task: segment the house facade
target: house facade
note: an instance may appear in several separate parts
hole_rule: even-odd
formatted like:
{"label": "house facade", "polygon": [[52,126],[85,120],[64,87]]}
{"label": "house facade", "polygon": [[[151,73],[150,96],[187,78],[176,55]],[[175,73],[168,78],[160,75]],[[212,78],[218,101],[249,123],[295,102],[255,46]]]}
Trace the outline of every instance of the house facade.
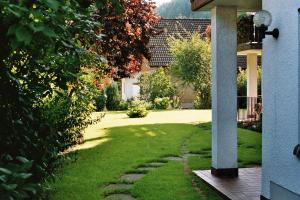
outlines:
{"label": "house facade", "polygon": [[235,114],[236,110],[236,80],[237,38],[236,16],[238,11],[247,11],[256,12],[262,10],[268,11],[272,17],[272,24],[267,28],[271,31],[276,28],[280,31],[278,38],[267,35],[263,41],[262,62],[263,76],[262,80],[263,110],[262,174],[261,189],[261,199],[284,200],[300,200],[300,194],[300,92],[300,0],[192,0],[192,10],[211,10],[212,14],[212,60],[213,74],[212,107],[213,111],[212,146],[212,173],[216,176],[238,176],[239,171],[237,165],[237,131]]}
{"label": "house facade", "polygon": [[[122,92],[122,100],[128,100],[138,98],[140,93],[140,88],[138,84],[140,75],[143,73],[150,73],[154,71],[160,67],[168,67],[172,61],[172,57],[170,53],[168,44],[166,39],[172,36],[179,36],[186,39],[190,38],[190,33],[197,32],[203,35],[206,31],[207,27],[211,25],[211,19],[162,19],[156,27],[160,33],[150,38],[148,46],[151,56],[150,60],[144,60],[143,65],[141,72],[137,73],[133,75],[129,78],[125,78],[121,80]],[[248,56],[249,52],[246,50],[244,51],[240,51],[237,60],[237,67],[246,68],[248,67],[250,69],[248,78],[249,82],[248,87],[248,91],[249,97],[257,97],[257,66],[262,64],[260,59],[261,51],[262,50],[250,52],[252,56]],[[193,104],[195,96],[194,91],[192,87],[180,87],[179,89],[182,108],[193,108]],[[173,78],[177,85],[181,85],[179,79]]]}

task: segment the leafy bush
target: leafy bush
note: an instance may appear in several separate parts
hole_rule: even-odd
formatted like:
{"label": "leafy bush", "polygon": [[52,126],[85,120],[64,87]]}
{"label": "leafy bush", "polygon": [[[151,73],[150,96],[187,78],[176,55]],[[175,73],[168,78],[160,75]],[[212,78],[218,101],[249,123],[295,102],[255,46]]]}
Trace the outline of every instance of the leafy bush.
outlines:
{"label": "leafy bush", "polygon": [[141,99],[146,101],[149,102],[154,102],[155,98],[161,98],[165,97],[174,98],[172,97],[176,95],[176,88],[173,83],[172,84],[170,73],[169,75],[168,69],[165,69],[161,67],[162,68],[160,68],[153,72],[147,73],[143,73],[140,78],[139,81],[140,89],[140,93]]}
{"label": "leafy bush", "polygon": [[107,97],[104,90],[102,90],[97,97],[95,97],[96,110],[99,111],[103,111],[105,109],[106,105]]}
{"label": "leafy bush", "polygon": [[121,99],[120,93],[119,91],[119,87],[117,83],[116,82],[112,82],[106,89],[106,93],[107,99],[106,104],[106,108],[111,111],[114,110],[118,110]]}
{"label": "leafy bush", "polygon": [[1,159],[0,164],[1,168],[0,169],[0,187],[1,199],[27,199],[32,196],[36,194],[40,187],[38,183],[32,183],[31,180],[32,174],[30,171],[33,165],[33,161],[30,161],[23,157],[17,156],[14,160],[11,156],[7,155]]}
{"label": "leafy bush", "polygon": [[131,118],[141,118],[146,117],[148,113],[147,109],[147,105],[145,101],[141,101],[137,100],[136,101],[132,101],[129,107],[129,112],[128,110],[127,115]]}
{"label": "leafy bush", "polygon": [[165,98],[155,98],[154,103],[153,105],[155,109],[161,110],[165,110],[168,109],[171,103],[171,100],[167,97],[163,97]]}
{"label": "leafy bush", "polygon": [[122,100],[121,101],[119,104],[119,106],[118,110],[125,111],[123,110],[128,110],[130,102],[129,102]]}
{"label": "leafy bush", "polygon": [[197,98],[195,103],[198,108],[211,108],[211,47],[209,39],[202,38],[199,33],[186,33],[191,35],[191,39],[184,39],[180,37],[171,37],[167,40],[170,47],[171,55],[173,56],[173,60],[171,64],[171,70],[174,75],[183,81],[184,85],[187,86],[192,85],[196,93]]}

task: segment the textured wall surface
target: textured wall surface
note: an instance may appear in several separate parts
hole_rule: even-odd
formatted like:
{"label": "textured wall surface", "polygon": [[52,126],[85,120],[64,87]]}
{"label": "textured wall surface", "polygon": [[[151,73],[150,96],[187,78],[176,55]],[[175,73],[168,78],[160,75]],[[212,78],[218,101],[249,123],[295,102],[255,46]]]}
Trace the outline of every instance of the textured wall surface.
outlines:
{"label": "textured wall surface", "polygon": [[274,28],[279,28],[280,34],[278,41],[271,36],[267,36],[264,41],[263,50],[263,104],[264,108],[263,123],[263,172],[262,195],[268,198],[271,198],[271,182],[292,192],[300,195],[300,160],[293,155],[293,149],[299,142],[299,132],[300,128],[299,113],[299,91],[300,87],[299,82],[300,73],[299,56],[299,17],[298,8],[300,8],[300,0],[263,0],[263,9],[272,13],[273,21],[270,30]]}
{"label": "textured wall surface", "polygon": [[212,167],[217,169],[232,168],[237,168],[237,128],[236,119],[237,97],[236,69],[237,57],[236,53],[237,51],[237,32],[236,17],[237,7],[215,7],[212,11],[212,70],[213,74],[212,97],[212,113],[213,117],[212,128],[213,135],[212,144]]}

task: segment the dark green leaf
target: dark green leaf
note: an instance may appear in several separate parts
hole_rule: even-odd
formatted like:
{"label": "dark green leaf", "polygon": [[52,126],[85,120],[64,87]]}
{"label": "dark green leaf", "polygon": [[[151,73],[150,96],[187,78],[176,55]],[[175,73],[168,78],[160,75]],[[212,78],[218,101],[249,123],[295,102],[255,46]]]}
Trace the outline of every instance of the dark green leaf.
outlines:
{"label": "dark green leaf", "polygon": [[0,168],[0,173],[7,174],[7,175],[11,175],[13,173],[9,170],[4,168]]}
{"label": "dark green leaf", "polygon": [[16,184],[1,184],[1,187],[5,189],[3,190],[11,191],[16,189],[18,185]]}
{"label": "dark green leaf", "polygon": [[24,180],[27,179],[33,175],[30,173],[19,173],[14,176],[17,178],[19,178]]}
{"label": "dark green leaf", "polygon": [[45,4],[49,7],[56,11],[56,9],[57,11],[60,5],[60,2],[56,0],[45,0]]}
{"label": "dark green leaf", "polygon": [[24,26],[18,26],[15,31],[15,33],[16,37],[19,42],[24,42],[25,44],[29,44],[32,40],[32,36],[33,36],[31,32]]}

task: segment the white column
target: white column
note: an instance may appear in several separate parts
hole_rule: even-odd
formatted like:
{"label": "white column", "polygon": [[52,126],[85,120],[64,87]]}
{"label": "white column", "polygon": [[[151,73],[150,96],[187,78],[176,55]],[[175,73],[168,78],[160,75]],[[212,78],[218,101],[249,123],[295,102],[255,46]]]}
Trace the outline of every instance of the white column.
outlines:
{"label": "white column", "polygon": [[212,90],[212,113],[213,117],[212,128],[212,173],[216,175],[230,175],[237,176],[237,116],[236,118],[237,110],[237,85],[236,81],[237,69],[237,7],[221,7],[218,6],[212,9],[212,68],[213,74],[212,81],[213,79]]}
{"label": "white column", "polygon": [[247,54],[247,97],[257,97],[257,82],[258,78],[257,69],[257,54],[253,53],[249,53],[251,54]]}

